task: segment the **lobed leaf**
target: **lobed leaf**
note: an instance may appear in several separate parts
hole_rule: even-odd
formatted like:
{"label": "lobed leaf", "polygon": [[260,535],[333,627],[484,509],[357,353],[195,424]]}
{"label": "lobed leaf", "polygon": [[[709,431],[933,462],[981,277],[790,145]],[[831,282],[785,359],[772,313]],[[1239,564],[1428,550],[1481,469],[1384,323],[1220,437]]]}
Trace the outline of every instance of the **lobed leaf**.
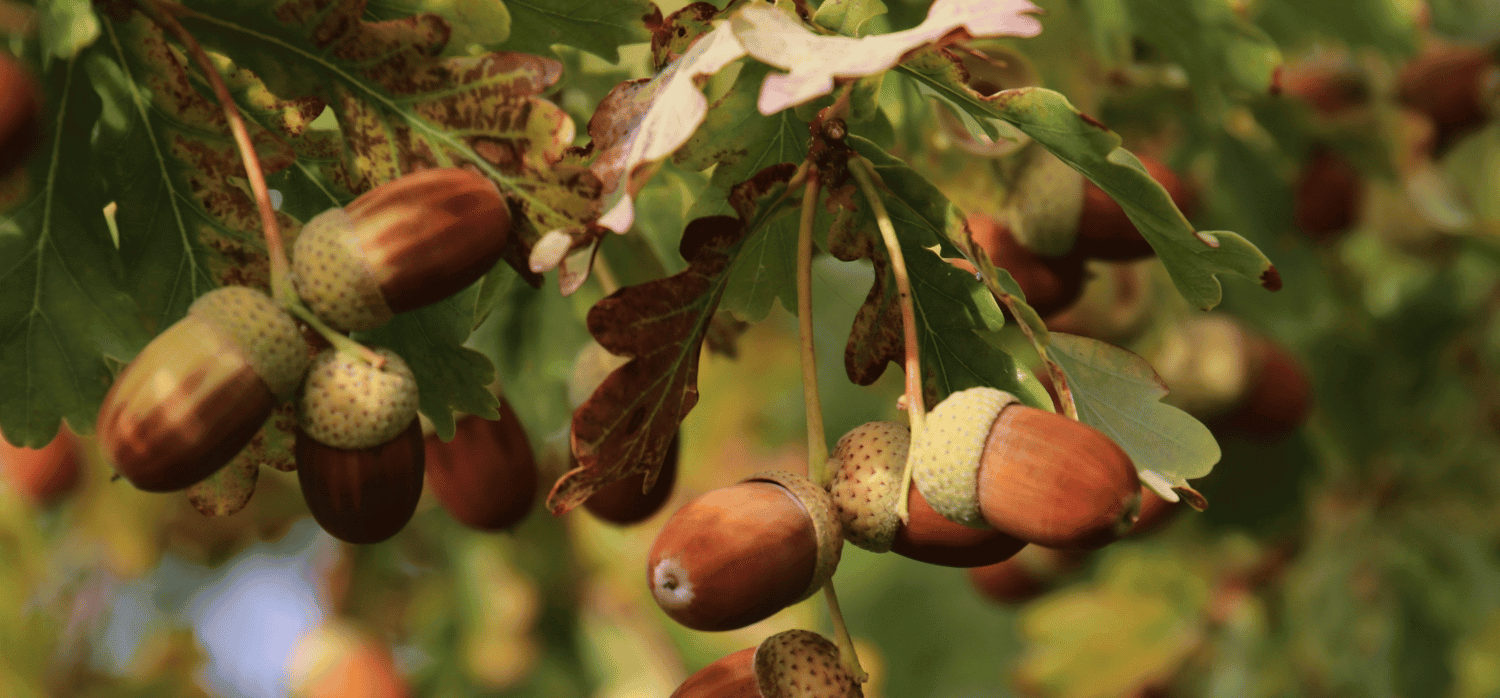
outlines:
{"label": "lobed leaf", "polygon": [[1256,281],[1272,291],[1281,288],[1280,274],[1259,249],[1238,234],[1228,231],[1196,232],[1161,185],[1149,175],[1136,157],[1120,146],[1121,137],[1093,119],[1077,111],[1059,92],[1033,87],[1005,90],[985,98],[966,86],[961,65],[951,56],[930,49],[910,59],[896,69],[915,80],[921,92],[951,106],[956,113],[967,115],[970,128],[981,128],[990,139],[1000,137],[991,120],[998,119],[1011,123],[1096,184],[1118,202],[1164,264],[1180,293],[1194,306],[1207,310],[1217,305],[1223,296],[1217,273],[1234,273]]}
{"label": "lobed leaf", "polygon": [[1065,373],[1077,407],[1079,421],[1098,429],[1117,443],[1132,459],[1144,483],[1164,499],[1174,502],[1180,500],[1173,487],[1188,487],[1187,480],[1207,476],[1221,457],[1219,445],[1207,427],[1186,412],[1159,401],[1169,391],[1147,361],[1134,353],[1097,340],[1053,332],[1046,353]]}

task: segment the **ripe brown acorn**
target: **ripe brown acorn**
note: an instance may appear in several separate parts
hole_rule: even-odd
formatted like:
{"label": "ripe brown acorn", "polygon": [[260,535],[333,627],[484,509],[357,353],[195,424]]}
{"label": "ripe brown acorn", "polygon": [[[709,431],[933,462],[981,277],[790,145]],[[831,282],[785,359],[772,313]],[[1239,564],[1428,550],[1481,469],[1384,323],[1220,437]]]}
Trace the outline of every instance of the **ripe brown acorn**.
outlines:
{"label": "ripe brown acorn", "polygon": [[1294,186],[1293,224],[1316,242],[1327,241],[1350,229],[1358,219],[1364,193],[1360,173],[1347,158],[1326,146],[1315,146],[1310,153]]}
{"label": "ripe brown acorn", "polygon": [[840,439],[829,463],[835,469],[830,489],[847,541],[873,552],[891,551],[914,560],[951,567],[971,567],[991,564],[1007,558],[1025,546],[1024,542],[997,530],[972,528],[947,520],[935,512],[914,485],[908,489],[908,520],[904,525],[896,515],[897,493],[907,457],[910,437],[907,425],[891,422],[870,422],[851,430]]}
{"label": "ripe brown acorn", "polygon": [[1459,137],[1483,125],[1493,115],[1496,99],[1500,94],[1500,64],[1493,53],[1479,48],[1451,46],[1444,46],[1424,53],[1403,68],[1400,74],[1397,98],[1404,105],[1421,111],[1431,118],[1437,127],[1437,148],[1439,152]]}
{"label": "ripe brown acorn", "polygon": [[804,476],[776,471],[756,475],[736,485],[708,492],[679,508],[660,530],[647,557],[647,581],[659,606],[676,621],[692,629],[710,631],[738,629],[763,619],[816,593],[832,575],[840,557],[843,540],[837,516],[828,494]]}
{"label": "ripe brown acorn", "polygon": [[319,317],[338,330],[370,330],[386,323],[393,315],[437,302],[471,285],[494,266],[507,242],[511,221],[507,205],[495,185],[482,175],[458,167],[416,171],[368,191],[343,208],[330,209],[308,221],[294,244],[293,280],[300,296]]}
{"label": "ripe brown acorn", "polygon": [[673,692],[669,698],[764,698],[759,690],[753,664],[757,647],[750,647],[722,657],[691,675]]}
{"label": "ripe brown acorn", "polygon": [[425,437],[425,467],[429,484],[440,504],[458,521],[476,530],[495,531],[509,529],[524,519],[533,507],[538,483],[537,465],[530,443],[517,415],[503,396],[499,403],[499,419],[491,421],[475,415],[462,416],[456,423],[454,437],[445,443],[434,434]]}
{"label": "ripe brown acorn", "polygon": [[671,496],[675,482],[678,467],[680,434],[671,441],[656,480],[648,490],[644,489],[644,473],[633,475],[614,482],[602,488],[585,500],[584,507],[593,515],[605,521],[618,525],[631,525],[644,521],[657,513]]}
{"label": "ripe brown acorn", "polygon": [[1017,241],[1004,223],[979,214],[968,216],[967,222],[975,244],[985,250],[994,265],[1008,271],[1020,286],[1026,298],[1026,302],[1042,316],[1050,315],[1072,304],[1081,293],[1084,280],[1084,258],[1075,254],[1054,258],[1042,257],[1028,250]]}
{"label": "ripe brown acorn", "polygon": [[[1077,232],[1073,253],[1091,258],[1118,261],[1132,260],[1155,255],[1154,250],[1126,215],[1122,207],[1111,197],[1091,181],[1085,181],[1083,194],[1084,198],[1077,225]],[[1165,188],[1173,201],[1186,217],[1193,217],[1196,206],[1196,195],[1188,185],[1163,163],[1147,156],[1138,156],[1146,171]]]}
{"label": "ripe brown acorn", "polygon": [[30,157],[41,134],[39,125],[40,109],[37,87],[29,74],[18,61],[4,54],[0,54],[0,178],[4,178]]}
{"label": "ripe brown acorn", "polygon": [[1263,337],[1250,335],[1248,352],[1249,370],[1248,390],[1226,415],[1212,424],[1255,439],[1264,440],[1278,439],[1297,429],[1306,419],[1312,408],[1312,391],[1310,379],[1298,360],[1283,347]]}
{"label": "ripe brown acorn", "polygon": [[863,695],[860,683],[842,664],[837,646],[817,633],[805,630],[790,630],[770,636],[756,647],[738,651],[717,660],[695,673],[680,685],[669,698],[856,698]]}
{"label": "ripe brown acorn", "polygon": [[0,475],[16,491],[35,505],[44,506],[53,503],[74,489],[80,478],[82,463],[77,438],[67,426],[62,426],[51,443],[37,449],[15,446],[0,437]]}
{"label": "ripe brown acorn", "polygon": [[263,425],[277,402],[294,394],[308,366],[307,348],[294,321],[262,292],[238,285],[213,290],[192,303],[186,316],[158,335],[124,368],[104,398],[96,425],[102,448],[118,472],[139,489],[158,493],[183,489],[207,477],[234,457]]}
{"label": "ripe brown acorn", "polygon": [[1133,526],[1140,505],[1139,478],[1129,456],[1107,436],[1088,426],[1058,414],[1025,406],[1007,392],[981,387],[954,392],[933,409],[913,446],[913,480],[934,510],[952,521],[978,528],[993,527],[1019,539],[1044,546],[1069,549],[1097,548],[1116,540]]}
{"label": "ripe brown acorn", "polygon": [[1141,492],[1141,507],[1137,520],[1128,535],[1133,537],[1148,534],[1165,526],[1181,512],[1187,506],[1183,501],[1169,502],[1158,495],[1148,487],[1142,485]]}
{"label": "ripe brown acorn", "polygon": [[408,427],[393,440],[373,447],[355,450],[338,449],[318,442],[299,429],[296,434],[295,450],[298,478],[305,502],[318,524],[333,536],[349,543],[368,544],[384,541],[398,533],[412,517],[422,491],[425,452],[421,426],[414,418]]}

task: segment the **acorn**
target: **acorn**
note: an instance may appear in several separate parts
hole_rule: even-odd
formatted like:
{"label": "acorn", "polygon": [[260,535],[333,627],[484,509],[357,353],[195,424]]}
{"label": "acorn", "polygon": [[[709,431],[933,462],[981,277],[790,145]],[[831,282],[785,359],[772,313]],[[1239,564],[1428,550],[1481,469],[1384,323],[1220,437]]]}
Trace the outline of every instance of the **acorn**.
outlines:
{"label": "acorn", "polygon": [[5,54],[0,54],[0,178],[4,178],[31,156],[41,135],[40,124],[40,103],[36,83],[23,66],[16,60]]}
{"label": "acorn", "polygon": [[1303,424],[1313,405],[1310,379],[1297,360],[1277,344],[1245,329],[1237,319],[1219,314],[1196,317],[1167,336],[1151,361],[1170,390],[1164,401],[1192,414],[1219,432],[1231,432],[1262,440],[1279,439]]}
{"label": "acorn", "polygon": [[1225,416],[1211,425],[1259,440],[1273,440],[1280,439],[1298,428],[1306,421],[1313,404],[1311,383],[1307,373],[1298,360],[1283,347],[1263,337],[1250,335],[1249,360],[1249,388]]}
{"label": "acorn", "polygon": [[674,437],[670,443],[656,480],[648,490],[644,486],[645,473],[634,474],[605,486],[585,500],[584,507],[594,516],[615,525],[627,526],[642,522],[656,514],[671,496],[675,482],[678,467],[680,435]]}
{"label": "acorn", "polygon": [[1444,46],[1424,53],[1403,68],[1398,79],[1397,99],[1405,106],[1421,111],[1431,118],[1437,127],[1437,151],[1441,151],[1461,136],[1484,125],[1494,113],[1500,93],[1500,65],[1491,51],[1470,47]]}
{"label": "acorn", "polygon": [[288,687],[293,698],[341,698],[345,696],[358,696],[362,698],[405,698],[411,694],[396,668],[388,648],[342,621],[331,621],[315,629],[300,639],[294,648],[287,667]]}
{"label": "acorn", "polygon": [[1158,495],[1151,488],[1141,485],[1141,507],[1137,520],[1128,535],[1132,537],[1143,535],[1156,531],[1170,523],[1187,505],[1182,501],[1170,502]]}
{"label": "acorn", "polygon": [[908,523],[902,524],[896,513],[900,483],[909,448],[910,432],[906,425],[883,421],[863,424],[846,433],[837,444],[830,461],[834,473],[829,489],[843,527],[845,540],[874,553],[891,551],[914,560],[951,567],[971,567],[991,564],[1009,557],[1025,546],[1024,542],[995,529],[981,530],[954,523],[935,513],[915,485],[908,488]]}
{"label": "acorn", "polygon": [[263,425],[278,401],[293,396],[308,366],[307,349],[295,322],[263,292],[240,286],[227,286],[207,293],[190,305],[186,316],[158,335],[125,367],[103,399],[96,427],[104,452],[119,473],[139,489],[154,492],[177,491],[205,479],[235,456]]}
{"label": "acorn", "polygon": [[40,448],[31,448],[11,445],[6,439],[0,437],[0,475],[11,487],[34,505],[45,506],[54,503],[77,487],[82,468],[82,459],[77,438],[67,426],[62,426],[50,443]]}
{"label": "acorn", "polygon": [[1155,259],[1128,263],[1095,260],[1088,263],[1086,270],[1090,276],[1077,302],[1045,319],[1049,331],[1078,335],[1118,345],[1122,345],[1139,336],[1147,329],[1159,306],[1156,302],[1156,288],[1150,267],[1156,264]]}
{"label": "acorn", "polygon": [[304,499],[315,520],[328,533],[343,541],[358,544],[373,544],[389,539],[401,530],[414,514],[423,486],[425,451],[421,427],[416,419],[412,419],[407,427],[390,441],[361,449],[343,449],[323,444],[298,428],[295,441],[298,478]]}
{"label": "acorn", "polygon": [[967,222],[975,243],[985,250],[994,265],[1008,271],[1016,281],[1026,298],[1026,302],[1042,316],[1048,316],[1072,304],[1081,295],[1084,279],[1084,257],[1072,255],[1054,258],[1043,257],[1032,252],[1018,242],[1004,223],[979,214],[968,216]]}
{"label": "acorn", "polygon": [[971,585],[977,593],[995,603],[1005,605],[1020,604],[1034,599],[1054,589],[1063,578],[1081,568],[1087,557],[1083,552],[1058,550],[1030,544],[1013,557],[998,563],[966,570]]}
{"label": "acorn", "polygon": [[510,529],[525,518],[535,503],[538,480],[537,464],[527,434],[510,404],[502,397],[499,402],[499,419],[490,420],[472,414],[457,419],[454,437],[448,442],[441,441],[435,433],[425,437],[425,457],[428,482],[440,504],[455,519],[471,528],[484,531],[496,531]]}
{"label": "acorn", "polygon": [[837,646],[819,634],[805,630],[789,630],[769,637],[758,646],[738,651],[717,660],[695,673],[680,685],[669,698],[855,698],[863,695],[860,683],[842,663]]}
{"label": "acorn", "polygon": [[935,511],[951,521],[977,528],[993,527],[1016,538],[1048,547],[1075,549],[1097,548],[1117,539],[1131,528],[1139,509],[1139,477],[1128,455],[1108,437],[1091,427],[1058,414],[1022,405],[1015,396],[989,387],[977,387],[953,393],[931,410],[913,445],[913,481]]}
{"label": "acorn", "polygon": [[1315,242],[1329,241],[1352,228],[1357,221],[1363,202],[1363,185],[1359,171],[1346,157],[1327,146],[1317,145],[1311,150],[1294,186],[1293,224]]}
{"label": "acorn", "polygon": [[370,190],[345,207],[330,209],[308,221],[294,244],[293,281],[300,296],[321,319],[340,331],[370,330],[380,326],[397,314],[435,303],[469,286],[495,266],[507,241],[511,220],[505,201],[494,184],[481,175],[465,169],[447,168],[416,171]]}
{"label": "acorn", "polygon": [[1324,117],[1333,117],[1370,104],[1371,90],[1367,80],[1357,66],[1347,59],[1335,57],[1303,61],[1283,68],[1277,78],[1278,91],[1286,98],[1306,103]]}
{"label": "acorn", "polygon": [[330,348],[315,356],[306,377],[298,410],[299,426],[311,437],[329,446],[350,450],[364,449],[389,442],[416,420],[418,409],[418,387],[413,373],[404,360],[389,348],[375,348],[374,352],[385,359],[384,366],[376,367],[363,358]]}
{"label": "acorn", "polygon": [[705,493],[676,510],[657,535],[647,560],[647,581],[659,606],[672,618],[690,629],[710,631],[738,629],[766,618],[818,591],[831,577],[840,558],[843,540],[836,511],[828,494],[805,476],[775,470],[757,474],[737,484]]}

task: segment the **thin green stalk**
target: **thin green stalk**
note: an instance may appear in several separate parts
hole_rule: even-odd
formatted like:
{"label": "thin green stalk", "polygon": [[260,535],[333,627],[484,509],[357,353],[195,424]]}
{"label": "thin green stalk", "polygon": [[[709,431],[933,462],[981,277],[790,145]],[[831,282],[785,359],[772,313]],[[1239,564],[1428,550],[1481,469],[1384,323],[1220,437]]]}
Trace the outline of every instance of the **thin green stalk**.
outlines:
{"label": "thin green stalk", "polygon": [[797,261],[797,283],[799,330],[801,349],[801,364],[806,418],[809,477],[821,486],[827,487],[831,476],[827,469],[828,448],[824,430],[817,376],[812,317],[812,283],[811,278],[812,236],[817,204],[821,190],[821,178],[817,170],[810,167],[805,185],[799,229]]}
{"label": "thin green stalk", "polygon": [[[864,195],[870,204],[889,256],[898,291],[905,336],[905,401],[910,423],[912,443],[916,443],[925,423],[925,406],[923,398],[916,321],[908,273],[892,221],[873,180],[874,169],[872,164],[862,157],[854,156],[849,160],[849,169],[859,184]],[[903,524],[909,520],[908,497],[904,496],[911,488],[912,464],[910,456],[916,449],[911,449],[904,469],[900,492],[904,494],[898,498],[897,513]]]}
{"label": "thin green stalk", "polygon": [[845,624],[832,579],[823,586],[824,597],[835,631],[835,642],[839,649],[842,664],[856,677],[857,682],[863,683],[868,680],[869,676],[860,663],[850,635]]}

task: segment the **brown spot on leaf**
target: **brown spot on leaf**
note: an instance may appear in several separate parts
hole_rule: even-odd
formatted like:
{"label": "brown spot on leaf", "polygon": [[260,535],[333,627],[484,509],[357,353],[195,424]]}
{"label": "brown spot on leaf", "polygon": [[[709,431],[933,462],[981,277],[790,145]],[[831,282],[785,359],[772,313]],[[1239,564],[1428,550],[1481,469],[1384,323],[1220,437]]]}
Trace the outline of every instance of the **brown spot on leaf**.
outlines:
{"label": "brown spot on leaf", "polygon": [[1080,112],[1079,117],[1086,123],[1101,130],[1108,130],[1108,127],[1101,122],[1092,117],[1087,114]]}
{"label": "brown spot on leaf", "polygon": [[1263,287],[1271,291],[1279,291],[1283,284],[1281,276],[1274,265],[1270,265],[1260,276],[1260,282]]}

